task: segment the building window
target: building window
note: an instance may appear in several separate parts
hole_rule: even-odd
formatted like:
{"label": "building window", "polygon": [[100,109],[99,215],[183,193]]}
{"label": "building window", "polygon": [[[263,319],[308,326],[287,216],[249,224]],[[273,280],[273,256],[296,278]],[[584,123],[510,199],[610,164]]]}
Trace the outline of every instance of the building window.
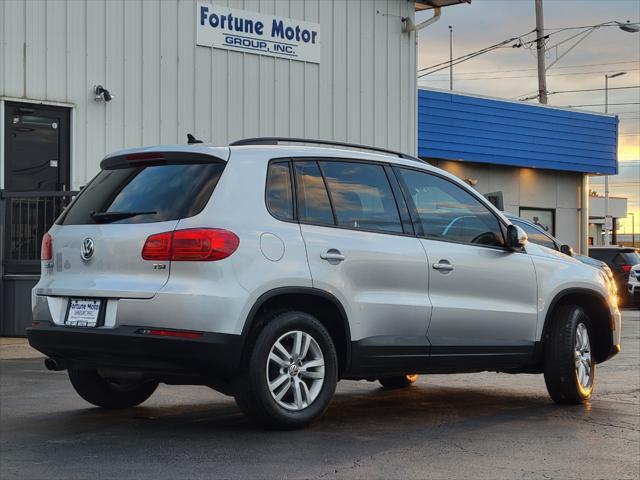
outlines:
{"label": "building window", "polygon": [[540,228],[550,235],[555,236],[555,209],[545,209],[525,207],[521,207],[519,215],[523,219],[527,220]]}

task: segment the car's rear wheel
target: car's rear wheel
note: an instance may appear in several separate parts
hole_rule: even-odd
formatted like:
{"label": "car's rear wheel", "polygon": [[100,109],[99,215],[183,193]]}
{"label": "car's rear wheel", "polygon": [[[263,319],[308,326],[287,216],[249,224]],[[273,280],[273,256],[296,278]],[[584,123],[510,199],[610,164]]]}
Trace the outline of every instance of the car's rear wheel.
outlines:
{"label": "car's rear wheel", "polygon": [[544,368],[544,376],[547,389],[551,397],[556,403],[565,404],[582,404],[590,398],[595,385],[596,373],[596,364],[593,358],[591,346],[591,321],[582,308],[575,305],[567,305],[558,308],[553,317],[553,322],[546,342]]}
{"label": "car's rear wheel", "polygon": [[83,399],[92,404],[100,407],[116,409],[136,406],[147,400],[154,392],[158,386],[157,382],[150,381],[107,379],[103,377],[95,370],[88,370],[73,368],[69,368],[68,373],[71,383],[76,391]]}
{"label": "car's rear wheel", "polygon": [[392,376],[382,377],[378,379],[382,386],[387,389],[398,389],[405,388],[415,383],[418,378],[418,374],[407,374],[400,376]]}
{"label": "car's rear wheel", "polygon": [[281,313],[270,319],[259,333],[236,384],[236,402],[241,409],[252,421],[266,428],[281,429],[293,429],[303,427],[322,415],[328,406],[336,387],[338,372],[337,354],[330,335],[324,326],[314,317],[298,310]]}

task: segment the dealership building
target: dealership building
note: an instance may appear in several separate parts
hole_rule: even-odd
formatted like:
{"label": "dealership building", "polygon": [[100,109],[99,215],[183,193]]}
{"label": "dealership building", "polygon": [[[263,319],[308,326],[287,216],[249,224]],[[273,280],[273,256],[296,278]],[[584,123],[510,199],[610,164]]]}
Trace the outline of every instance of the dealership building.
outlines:
{"label": "dealership building", "polygon": [[615,173],[616,117],[433,91],[416,90],[416,29],[422,26],[415,16],[438,19],[441,6],[448,7],[466,0],[190,0],[122,1],[96,0],[14,1],[0,3],[0,334],[22,334],[30,321],[30,290],[38,279],[40,239],[69,199],[98,172],[100,160],[106,153],[126,147],[186,142],[188,132],[203,141],[218,144],[255,136],[283,136],[325,139],[378,146],[417,155],[465,179],[513,213],[531,217],[534,213],[564,241],[584,249],[584,200],[590,174]]}
{"label": "dealership building", "polygon": [[615,115],[580,111],[543,105],[489,98],[438,90],[418,90],[418,155],[433,164],[448,171],[465,180],[480,192],[486,195],[507,212],[527,218],[578,251],[584,252],[590,243],[598,243],[601,232],[589,217],[589,175],[617,174],[617,150],[618,120]]}

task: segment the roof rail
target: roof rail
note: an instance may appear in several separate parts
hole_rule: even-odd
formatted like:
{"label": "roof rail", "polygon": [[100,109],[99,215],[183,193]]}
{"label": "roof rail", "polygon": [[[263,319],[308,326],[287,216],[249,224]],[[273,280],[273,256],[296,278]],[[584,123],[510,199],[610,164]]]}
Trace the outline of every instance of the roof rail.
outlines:
{"label": "roof rail", "polygon": [[267,145],[276,145],[283,142],[292,143],[306,143],[354,148],[389,154],[396,156],[403,159],[416,161],[424,163],[424,161],[414,156],[384,148],[345,142],[315,139],[309,139],[289,137],[256,137],[254,138],[248,138],[235,141],[229,144],[229,146]]}

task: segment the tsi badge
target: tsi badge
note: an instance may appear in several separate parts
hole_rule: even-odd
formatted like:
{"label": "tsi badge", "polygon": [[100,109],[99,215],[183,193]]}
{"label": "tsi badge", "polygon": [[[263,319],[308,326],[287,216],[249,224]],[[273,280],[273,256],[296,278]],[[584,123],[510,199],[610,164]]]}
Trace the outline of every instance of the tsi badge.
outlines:
{"label": "tsi badge", "polygon": [[83,260],[87,261],[91,259],[94,253],[95,247],[94,241],[90,238],[85,238],[81,246],[81,256]]}

